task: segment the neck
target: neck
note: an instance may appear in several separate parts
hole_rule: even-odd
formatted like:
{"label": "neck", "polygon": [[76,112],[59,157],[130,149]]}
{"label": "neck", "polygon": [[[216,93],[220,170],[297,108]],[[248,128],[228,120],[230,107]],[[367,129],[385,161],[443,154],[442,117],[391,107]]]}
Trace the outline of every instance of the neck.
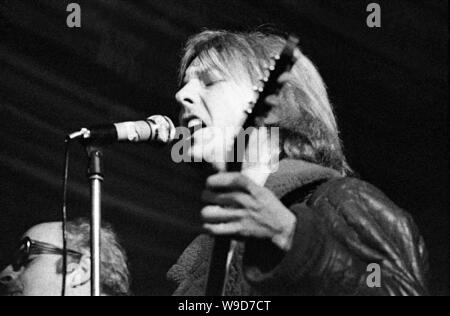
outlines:
{"label": "neck", "polygon": [[247,161],[244,160],[242,167],[242,173],[259,185],[263,186],[270,175],[278,169],[279,162],[278,160],[280,153],[278,138],[274,139],[274,136],[265,132],[255,133],[250,136],[246,159]]}
{"label": "neck", "polygon": [[272,172],[270,166],[268,165],[259,165],[255,166],[252,166],[242,170],[242,174],[243,174],[249,178],[254,182],[259,185],[262,186],[264,185],[267,179]]}

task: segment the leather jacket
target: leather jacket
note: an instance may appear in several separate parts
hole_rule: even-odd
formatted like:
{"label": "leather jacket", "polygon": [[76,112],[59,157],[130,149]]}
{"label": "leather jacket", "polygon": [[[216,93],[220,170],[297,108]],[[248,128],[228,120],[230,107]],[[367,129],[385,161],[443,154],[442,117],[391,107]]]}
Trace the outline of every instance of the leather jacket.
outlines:
{"label": "leather jacket", "polygon": [[[286,254],[266,240],[248,240],[240,245],[235,252],[226,286],[226,295],[418,295],[427,295],[426,276],[428,268],[425,244],[411,216],[397,206],[375,187],[361,180],[349,177],[342,177],[333,170],[302,161],[285,159],[281,161],[279,170],[270,176],[266,185],[297,217],[297,224],[291,249]],[[210,256],[214,238],[202,234],[189,246],[168,273],[168,278],[177,285],[174,295],[204,295],[206,286]]]}

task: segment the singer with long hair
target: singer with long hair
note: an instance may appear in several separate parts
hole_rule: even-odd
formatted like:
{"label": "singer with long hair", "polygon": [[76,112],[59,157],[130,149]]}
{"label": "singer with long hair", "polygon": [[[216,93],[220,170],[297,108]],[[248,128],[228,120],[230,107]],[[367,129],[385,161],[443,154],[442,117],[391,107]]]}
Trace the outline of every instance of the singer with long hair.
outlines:
{"label": "singer with long hair", "polygon": [[[299,49],[295,50],[296,61],[291,70],[277,79],[283,87],[263,101],[272,108],[268,114],[257,119],[257,128],[277,128],[279,142],[271,142],[272,133],[251,133],[247,151],[258,149],[258,161],[243,161],[242,172],[226,172],[222,148],[234,137],[254,105],[259,85],[272,65],[271,57],[280,53],[286,43],[284,37],[258,32],[242,33],[206,30],[192,37],[186,45],[180,68],[180,89],[176,96],[181,108],[181,125],[188,127],[201,126],[192,136],[191,156],[211,162],[218,172],[207,179],[202,197],[206,204],[201,211],[205,233],[191,243],[168,273],[168,278],[176,284],[175,295],[206,295],[209,267],[215,237],[226,236],[238,241],[233,249],[223,295],[426,295],[427,254],[424,242],[410,215],[396,205],[374,186],[352,176],[352,170],[346,161],[336,119],[323,80],[313,63]],[[220,129],[232,132],[217,133]],[[209,142],[200,141],[206,136]]]}

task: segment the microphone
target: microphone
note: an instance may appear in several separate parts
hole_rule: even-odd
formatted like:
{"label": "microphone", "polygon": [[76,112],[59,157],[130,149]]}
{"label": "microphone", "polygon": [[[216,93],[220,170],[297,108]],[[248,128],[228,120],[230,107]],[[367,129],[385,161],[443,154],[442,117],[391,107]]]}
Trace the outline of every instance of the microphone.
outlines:
{"label": "microphone", "polygon": [[90,142],[100,144],[111,144],[117,142],[131,142],[135,143],[142,142],[155,142],[163,144],[166,144],[175,139],[176,129],[171,119],[166,116],[160,115],[153,115],[142,121],[126,122],[95,126],[88,128],[83,128],[79,131],[73,133],[68,136],[68,140],[81,139]]}

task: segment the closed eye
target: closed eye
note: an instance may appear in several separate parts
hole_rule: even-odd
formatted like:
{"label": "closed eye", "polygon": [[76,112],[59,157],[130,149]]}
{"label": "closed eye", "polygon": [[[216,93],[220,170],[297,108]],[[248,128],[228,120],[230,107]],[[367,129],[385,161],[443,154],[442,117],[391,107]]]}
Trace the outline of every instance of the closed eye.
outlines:
{"label": "closed eye", "polygon": [[205,87],[211,87],[218,83],[225,81],[225,79],[220,74],[215,71],[204,71],[200,73],[199,74],[199,78],[202,82]]}
{"label": "closed eye", "polygon": [[211,87],[218,83],[225,81],[223,80],[215,80],[213,81],[208,81],[204,82],[204,86],[207,87]]}

